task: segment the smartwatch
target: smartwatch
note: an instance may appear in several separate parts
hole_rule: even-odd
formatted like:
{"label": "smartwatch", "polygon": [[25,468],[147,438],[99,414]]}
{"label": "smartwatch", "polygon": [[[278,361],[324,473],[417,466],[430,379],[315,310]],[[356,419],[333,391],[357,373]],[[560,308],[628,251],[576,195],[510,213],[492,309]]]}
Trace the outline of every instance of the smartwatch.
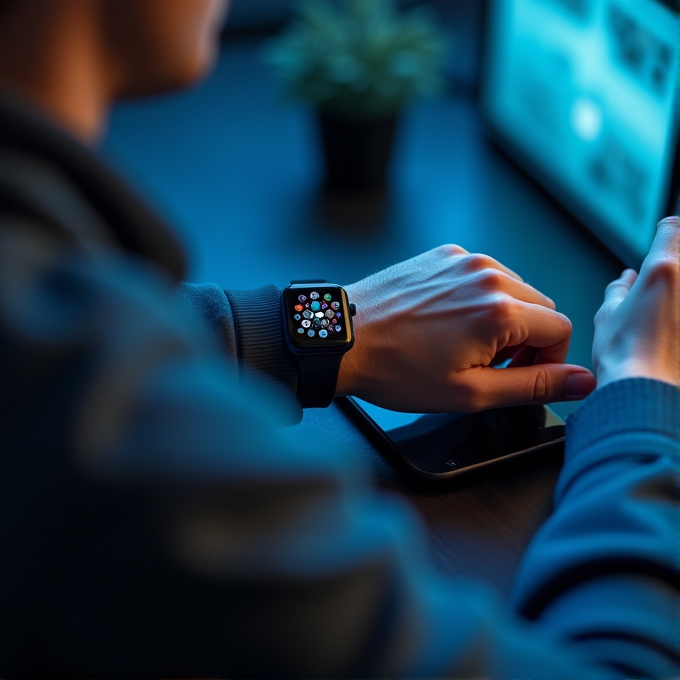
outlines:
{"label": "smartwatch", "polygon": [[328,407],[334,398],[341,362],[344,354],[352,348],[354,341],[352,318],[356,313],[356,307],[348,301],[347,293],[341,286],[316,279],[312,281],[294,281],[282,291],[281,300],[284,325],[284,338],[289,351],[296,357],[298,368],[298,384],[296,396],[303,407]]}

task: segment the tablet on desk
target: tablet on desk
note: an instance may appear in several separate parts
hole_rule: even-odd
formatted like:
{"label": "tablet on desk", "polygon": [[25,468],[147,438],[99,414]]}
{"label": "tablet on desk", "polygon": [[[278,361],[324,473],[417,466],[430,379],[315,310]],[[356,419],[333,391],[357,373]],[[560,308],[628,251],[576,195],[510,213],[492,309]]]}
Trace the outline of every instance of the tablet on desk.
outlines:
{"label": "tablet on desk", "polygon": [[678,190],[677,103],[680,35],[677,3],[671,0],[490,0],[487,17],[482,102],[484,116],[496,140],[528,171],[627,264],[637,267],[649,250],[659,218],[675,213]]}
{"label": "tablet on desk", "polygon": [[394,412],[355,398],[343,397],[336,401],[372,442],[384,457],[407,479],[429,482],[452,482],[512,461],[530,461],[533,456],[563,455],[565,422],[547,406],[527,406],[495,409],[474,414],[452,413],[418,414]]}

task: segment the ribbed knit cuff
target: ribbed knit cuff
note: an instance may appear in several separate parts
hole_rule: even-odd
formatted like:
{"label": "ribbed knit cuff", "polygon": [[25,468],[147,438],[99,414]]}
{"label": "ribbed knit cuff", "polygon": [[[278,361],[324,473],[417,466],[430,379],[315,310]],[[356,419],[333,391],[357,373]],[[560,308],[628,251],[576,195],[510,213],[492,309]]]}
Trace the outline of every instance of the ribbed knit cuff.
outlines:
{"label": "ribbed knit cuff", "polygon": [[673,385],[659,381],[641,378],[630,378],[610,383],[590,395],[584,402],[567,420],[567,455],[578,452],[611,435],[633,432],[652,432],[674,438],[680,441],[680,390]]}
{"label": "ribbed knit cuff", "polygon": [[668,383],[644,378],[631,378],[610,383],[592,393],[567,420],[566,437],[565,464],[556,492],[558,498],[584,470],[603,461],[627,456],[650,457],[676,455],[680,464],[680,389]]}
{"label": "ribbed knit cuff", "polygon": [[[285,346],[283,335],[283,324],[280,297],[281,293],[275,286],[271,285],[254,290],[246,291],[225,290],[231,306],[234,317],[237,348],[237,357],[241,366],[247,366],[276,380],[295,396],[297,386],[297,369],[294,358]],[[245,370],[243,374],[245,380],[255,379]]]}

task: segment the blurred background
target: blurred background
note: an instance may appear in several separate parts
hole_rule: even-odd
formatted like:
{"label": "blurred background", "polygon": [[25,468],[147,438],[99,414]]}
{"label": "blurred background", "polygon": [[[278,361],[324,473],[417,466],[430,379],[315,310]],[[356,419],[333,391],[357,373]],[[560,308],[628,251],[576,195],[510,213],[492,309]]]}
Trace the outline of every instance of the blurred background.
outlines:
{"label": "blurred background", "polygon": [[[525,170],[516,159],[491,140],[490,126],[481,112],[480,93],[488,2],[484,0],[396,0],[399,12],[415,12],[415,21],[436,27],[438,44],[431,48],[440,65],[436,80],[426,86],[427,94],[399,102],[398,115],[378,102],[374,118],[391,119],[394,133],[385,178],[359,186],[346,185],[338,175],[329,183],[319,122],[314,104],[286,96],[285,75],[293,69],[280,38],[276,55],[271,42],[291,20],[300,4],[291,0],[234,0],[214,72],[201,85],[178,95],[120,105],[115,111],[101,151],[175,227],[186,245],[190,260],[189,280],[214,282],[226,288],[251,288],[270,283],[283,287],[293,278],[320,277],[343,285],[444,243],[458,243],[468,250],[485,252],[500,260],[550,297],[575,325],[570,360],[590,367],[592,319],[601,302],[605,285],[619,274],[624,263]],[[548,5],[566,15],[588,8],[589,0],[524,0],[524,4]],[[343,119],[352,119],[352,105],[335,93]],[[413,64],[401,57],[398,69],[404,78],[413,71]],[[359,146],[387,133],[364,130]],[[348,82],[354,77],[346,63],[340,81]],[[355,106],[374,106],[365,92]],[[592,130],[593,110],[585,110],[587,130]],[[331,140],[341,134],[333,122]],[[330,53],[336,37],[328,35]],[[322,96],[315,89],[308,97]],[[340,142],[340,155],[348,145]]]}
{"label": "blurred background", "polygon": [[323,171],[319,141],[312,108],[285,97],[282,81],[264,59],[264,46],[291,16],[294,0],[234,0],[223,37],[220,58],[213,73],[202,85],[183,94],[122,105],[115,113],[102,151],[143,191],[180,231],[191,255],[191,280],[212,281],[225,287],[248,288],[271,282],[283,286],[292,278],[315,276],[346,284],[383,267],[445,242],[460,240],[476,216],[467,212],[475,202],[456,198],[477,186],[474,154],[464,148],[472,141],[459,119],[473,116],[474,88],[477,77],[482,3],[476,0],[444,0],[434,4],[449,43],[447,66],[468,92],[415,102],[403,115],[390,170],[389,196],[352,196],[327,210],[319,192]]}

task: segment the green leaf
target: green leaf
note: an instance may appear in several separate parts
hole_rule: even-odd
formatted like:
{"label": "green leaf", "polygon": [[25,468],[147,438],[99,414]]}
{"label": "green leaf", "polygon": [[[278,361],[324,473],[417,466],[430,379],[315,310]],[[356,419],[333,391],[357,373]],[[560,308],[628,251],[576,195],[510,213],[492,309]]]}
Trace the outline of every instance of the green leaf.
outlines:
{"label": "green leaf", "polygon": [[285,84],[288,94],[320,108],[358,115],[372,115],[396,112],[416,96],[435,94],[443,83],[442,64],[446,49],[446,40],[430,12],[418,8],[405,13],[398,13],[392,0],[303,0],[298,6],[296,17],[286,29],[265,47],[264,58],[277,72]]}

